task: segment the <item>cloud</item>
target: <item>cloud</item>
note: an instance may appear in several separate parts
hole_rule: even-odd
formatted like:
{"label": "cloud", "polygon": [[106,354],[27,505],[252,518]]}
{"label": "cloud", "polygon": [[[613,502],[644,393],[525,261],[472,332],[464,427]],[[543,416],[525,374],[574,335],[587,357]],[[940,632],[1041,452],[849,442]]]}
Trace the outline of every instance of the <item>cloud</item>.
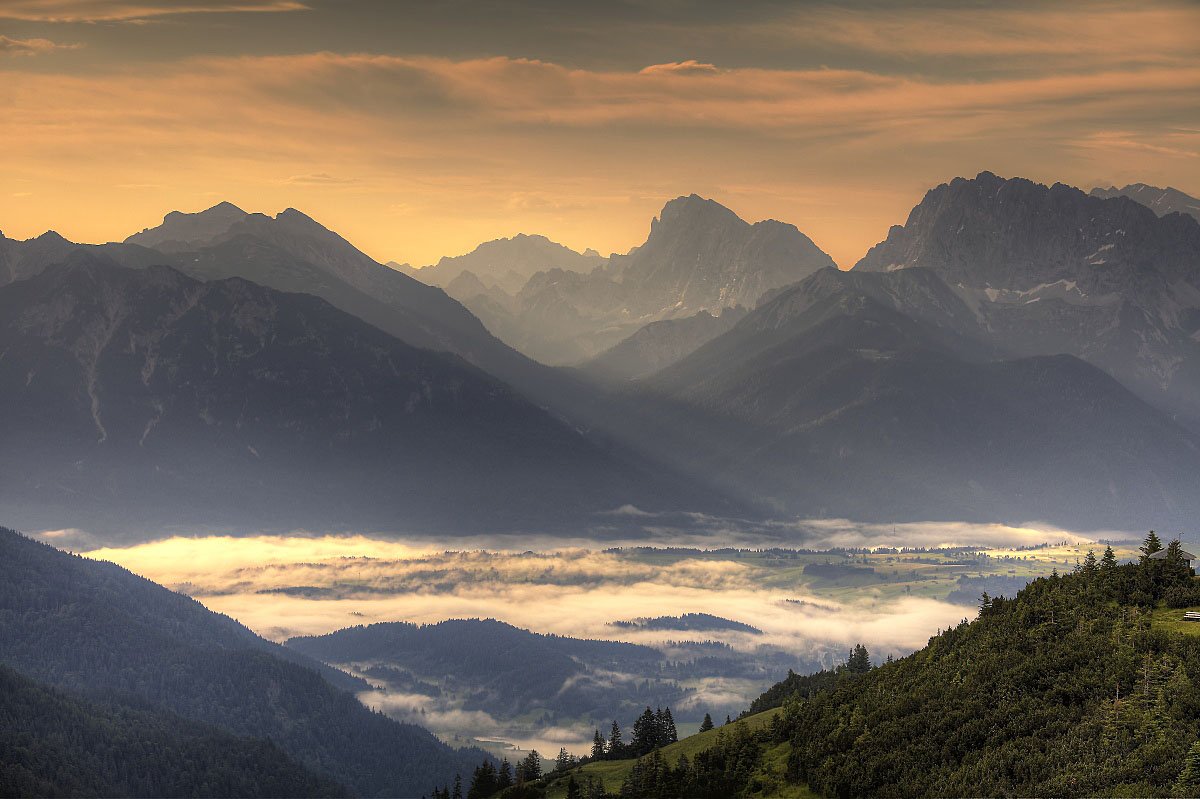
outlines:
{"label": "cloud", "polygon": [[1187,4],[1137,4],[1102,2],[1081,4],[1047,4],[1042,7],[966,7],[930,9],[917,6],[860,10],[845,8],[806,8],[788,20],[774,19],[760,31],[767,37],[830,44],[847,50],[913,59],[923,57],[990,60],[1002,69],[1045,69],[1047,65],[1068,62],[1076,69],[1098,63],[1166,63],[1178,60],[1194,60],[1196,31],[1200,29],[1200,8]]}
{"label": "cloud", "polygon": [[48,39],[42,38],[16,39],[0,34],[0,55],[6,55],[12,57],[27,57],[47,54],[55,51],[80,49],[83,44],[75,43],[58,43]]}
{"label": "cloud", "polygon": [[326,173],[314,173],[310,174],[294,175],[283,181],[290,185],[315,186],[350,185],[358,183],[358,179],[337,177]]}
{"label": "cloud", "polygon": [[699,62],[693,59],[680,62],[673,62],[651,65],[640,70],[639,74],[644,75],[712,75],[721,71],[713,64]]}
{"label": "cloud", "polygon": [[[1047,182],[1081,183],[1099,175],[1179,185],[1200,181],[1195,146],[1163,139],[1163,131],[1198,126],[1193,96],[1200,94],[1200,60],[1172,50],[1170,61],[1106,59],[1098,46],[1090,57],[1039,69],[928,69],[925,60],[896,65],[873,57],[841,58],[834,67],[752,66],[753,57],[726,64],[714,59],[587,68],[531,58],[474,58],[319,52],[292,55],[194,58],[156,63],[154,70],[112,67],[67,75],[7,68],[0,83],[6,114],[0,118],[0,171],[45,185],[69,186],[40,202],[1,207],[7,230],[33,234],[73,218],[67,233],[81,241],[123,237],[163,213],[214,191],[236,194],[263,208],[299,204],[379,259],[425,263],[518,230],[541,232],[569,245],[623,252],[645,239],[647,222],[670,197],[696,192],[724,201],[748,219],[775,218],[793,222],[846,267],[902,219],[928,186],[985,169]],[[157,182],[169,188],[114,206],[98,187]],[[1150,147],[1080,146],[1105,129]],[[1112,172],[1115,152],[1128,153],[1119,174]],[[30,59],[3,59],[13,67]]]}
{"label": "cloud", "polygon": [[279,12],[305,10],[309,5],[297,0],[187,0],[151,2],[131,2],[120,0],[6,0],[0,7],[0,19],[13,19],[43,22],[125,22],[175,14],[258,12]]}

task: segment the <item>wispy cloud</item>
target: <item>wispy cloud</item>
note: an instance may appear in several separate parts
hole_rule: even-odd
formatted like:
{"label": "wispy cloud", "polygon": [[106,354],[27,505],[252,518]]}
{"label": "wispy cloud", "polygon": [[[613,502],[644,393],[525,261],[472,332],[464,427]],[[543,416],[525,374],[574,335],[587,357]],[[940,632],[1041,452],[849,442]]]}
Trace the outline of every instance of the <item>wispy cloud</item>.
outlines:
{"label": "wispy cloud", "polygon": [[284,182],[291,185],[312,186],[326,186],[349,185],[355,184],[361,182],[354,178],[349,178],[334,176],[324,172],[289,176]]}
{"label": "wispy cloud", "polygon": [[126,0],[6,0],[0,7],[0,19],[12,19],[45,22],[124,22],[176,14],[209,13],[269,12],[297,11],[309,8],[306,3],[295,0],[188,0],[149,2],[130,2]]}
{"label": "wispy cloud", "polygon": [[1110,2],[1043,4],[1035,9],[1023,4],[990,7],[972,6],[932,9],[917,6],[862,9],[822,7],[798,10],[791,20],[774,20],[764,34],[800,42],[825,42],[848,50],[909,58],[968,58],[976,61],[989,59],[1005,70],[1034,68],[1044,70],[1049,65],[1067,63],[1076,70],[1102,63],[1168,63],[1182,59],[1194,62],[1196,54],[1196,34],[1200,27],[1200,6],[1184,3],[1153,4]]}
{"label": "wispy cloud", "polygon": [[713,64],[699,62],[693,59],[680,62],[673,62],[651,65],[640,70],[639,74],[646,75],[660,75],[664,74],[685,75],[712,75],[721,71]]}
{"label": "wispy cloud", "polygon": [[79,49],[84,45],[77,43],[60,43],[44,38],[35,38],[21,39],[0,35],[0,56],[23,57],[42,55],[63,50],[74,50]]}

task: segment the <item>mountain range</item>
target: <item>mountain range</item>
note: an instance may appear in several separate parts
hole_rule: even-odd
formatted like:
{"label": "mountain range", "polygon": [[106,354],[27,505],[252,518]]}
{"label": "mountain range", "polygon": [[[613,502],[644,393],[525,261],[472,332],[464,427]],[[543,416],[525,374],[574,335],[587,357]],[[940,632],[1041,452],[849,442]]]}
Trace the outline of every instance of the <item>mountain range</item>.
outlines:
{"label": "mountain range", "polygon": [[0,465],[0,501],[14,520],[31,523],[52,514],[57,523],[135,532],[173,524],[228,524],[285,530],[319,523],[361,529],[488,531],[580,521],[627,503],[652,506],[683,489],[601,448],[506,385],[449,353],[417,349],[311,295],[283,293],[235,277],[199,281],[167,266],[130,270],[85,250],[25,281],[0,288],[0,418],[0,436],[23,456]]}
{"label": "mountain range", "polygon": [[1119,189],[1112,186],[1105,188],[1093,188],[1088,194],[1105,199],[1122,196],[1132,199],[1154,210],[1157,215],[1162,216],[1171,213],[1181,213],[1200,218],[1200,200],[1177,189],[1169,187],[1162,188],[1141,183],[1127,185]]}
{"label": "mountain range", "polygon": [[[583,362],[575,369],[550,368],[506,344],[447,293],[371,259],[303,213],[253,214],[224,203],[197,214],[177,213],[120,243],[78,246],[53,233],[23,242],[0,237],[0,434],[24,455],[0,468],[0,508],[14,522],[43,529],[82,525],[130,533],[183,524],[287,528],[317,524],[380,530],[494,531],[640,527],[636,517],[607,513],[621,507],[763,518],[776,515],[870,519],[1048,520],[1071,527],[1184,520],[1196,511],[1200,410],[1200,222],[1184,213],[1157,213],[1129,196],[1104,197],[985,172],[935,187],[850,271],[842,272],[794,226],[771,221],[749,224],[713,201],[691,195],[667,202],[642,247],[606,259],[569,250],[536,235],[496,241],[427,269],[494,297],[483,319],[499,331],[514,323]],[[489,264],[524,284],[515,296],[484,277]]]}
{"label": "mountain range", "polygon": [[[458,270],[450,281],[438,283],[479,317],[500,338],[527,355],[547,364],[579,364],[614,346],[646,324],[662,320],[691,317],[703,312],[716,316],[728,307],[753,306],[765,292],[796,281],[817,269],[832,266],[834,261],[792,225],[770,220],[749,224],[719,203],[693,195],[671,199],[653,221],[647,241],[625,254],[602,259],[592,255],[581,255],[539,237],[520,237],[490,242],[470,254],[410,273],[424,280],[427,273],[436,279]],[[547,268],[518,270],[508,264],[521,261]],[[496,280],[495,274],[526,276],[520,287],[512,279]]]}
{"label": "mountain range", "polygon": [[[743,697],[734,686],[767,686],[795,667],[819,668],[819,654],[801,655],[766,643],[749,650],[737,650],[717,641],[676,640],[694,631],[759,633],[754,627],[700,613],[684,616],[613,623],[614,627],[660,633],[661,639],[642,644],[534,633],[494,619],[452,619],[432,624],[388,622],[342,629],[325,635],[290,638],[285,646],[304,655],[359,674],[403,704],[427,702],[448,716],[447,710],[486,713],[497,726],[492,735],[528,732],[531,718],[541,727],[584,728],[606,727],[612,720],[635,716],[646,706],[672,706],[678,721],[699,723],[707,711],[722,714],[739,710]],[[455,733],[481,734],[478,726],[473,730],[437,730],[444,735]],[[713,685],[722,685],[719,691],[706,690]]]}

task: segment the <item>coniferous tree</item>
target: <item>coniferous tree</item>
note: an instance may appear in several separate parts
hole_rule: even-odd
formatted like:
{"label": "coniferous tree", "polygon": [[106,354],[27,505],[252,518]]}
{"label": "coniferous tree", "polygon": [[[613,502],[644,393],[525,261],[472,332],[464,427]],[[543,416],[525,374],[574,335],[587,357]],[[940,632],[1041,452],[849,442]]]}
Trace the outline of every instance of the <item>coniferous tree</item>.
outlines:
{"label": "coniferous tree", "polygon": [[562,772],[570,768],[573,764],[574,759],[567,751],[564,747],[560,747],[560,750],[555,760],[555,771]]}
{"label": "coniferous tree", "polygon": [[703,720],[700,726],[700,732],[706,732],[715,728],[710,714],[706,712]]}
{"label": "coniferous tree", "polygon": [[456,774],[451,795],[451,799],[463,799],[462,780],[461,775]]}
{"label": "coniferous tree", "polygon": [[656,719],[653,711],[647,706],[644,711],[633,724],[631,746],[634,756],[639,757],[649,753],[657,746],[658,740]]}
{"label": "coniferous tree", "polygon": [[1118,566],[1115,554],[1110,546],[1106,546],[1105,552],[1101,559],[1099,564],[1101,572],[1108,573],[1115,569]]}
{"label": "coniferous tree", "polygon": [[1190,748],[1185,758],[1183,769],[1175,783],[1172,791],[1175,796],[1182,797],[1191,797],[1200,795],[1200,742],[1196,742]]}
{"label": "coniferous tree", "polygon": [[591,758],[594,760],[603,760],[605,756],[605,743],[598,729],[595,730],[591,753]]}
{"label": "coniferous tree", "polygon": [[1149,556],[1163,549],[1161,542],[1154,530],[1151,530],[1140,548],[1142,555],[1139,561],[1144,564],[1149,560]]}
{"label": "coniferous tree", "polygon": [[724,724],[727,725],[731,724],[732,722],[731,718],[729,714],[727,714]]}
{"label": "coniferous tree", "polygon": [[611,759],[617,759],[623,756],[624,745],[622,739],[622,733],[618,723],[615,719],[612,724],[607,751],[607,756]]}
{"label": "coniferous tree", "polygon": [[506,788],[511,787],[514,783],[511,764],[505,757],[502,761],[498,771],[496,785],[498,790],[502,790]]}
{"label": "coniferous tree", "polygon": [[581,790],[573,775],[568,778],[566,793],[566,799],[583,799],[582,791]]}
{"label": "coniferous tree", "polygon": [[1089,550],[1086,555],[1080,568],[1080,571],[1086,579],[1092,580],[1098,573],[1099,569],[1097,560],[1093,551]]}
{"label": "coniferous tree", "polygon": [[664,709],[661,731],[663,746],[669,745],[678,741],[678,734],[677,730],[670,707],[669,706]]}
{"label": "coniferous tree", "polygon": [[467,792],[466,799],[486,799],[501,789],[498,783],[497,772],[496,768],[491,761],[486,761],[475,769]]}
{"label": "coniferous tree", "polygon": [[535,749],[530,751],[526,757],[520,761],[517,767],[517,780],[518,784],[537,780],[541,778],[542,774],[542,766],[540,754]]}
{"label": "coniferous tree", "polygon": [[848,671],[853,674],[859,674],[869,672],[871,667],[869,653],[865,646],[860,643],[855,646],[848,658],[847,665]]}

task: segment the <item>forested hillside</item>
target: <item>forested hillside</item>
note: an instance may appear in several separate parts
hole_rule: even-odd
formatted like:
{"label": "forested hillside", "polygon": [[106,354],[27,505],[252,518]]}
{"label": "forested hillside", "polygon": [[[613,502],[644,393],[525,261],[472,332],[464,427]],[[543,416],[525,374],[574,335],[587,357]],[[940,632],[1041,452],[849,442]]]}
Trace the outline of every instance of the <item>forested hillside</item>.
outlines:
{"label": "forested hillside", "polygon": [[300,766],[267,741],[241,738],[161,712],[84,701],[40,685],[0,665],[0,797],[63,796],[184,797],[326,797],[347,795],[344,789]]}
{"label": "forested hillside", "polygon": [[[279,650],[230,619],[207,611],[201,605],[112,565],[72,556],[0,527],[0,662],[38,681],[92,697],[121,700],[168,711],[233,734],[269,740],[305,766],[363,796],[415,796],[430,783],[480,761],[483,751],[455,752],[421,727],[399,723],[364,707],[352,694],[336,687],[321,674],[331,672],[307,660],[308,666],[276,656]],[[296,653],[281,652],[292,658],[304,659]]]}
{"label": "forested hillside", "polygon": [[[865,648],[856,648],[843,668],[810,676],[791,675],[752,705],[756,725],[735,724],[728,732],[708,733],[711,746],[678,759],[655,752],[618,770],[619,793],[611,770],[562,773],[527,788],[529,796],[722,797],[819,795],[832,797],[1003,796],[1197,796],[1200,788],[1200,637],[1170,629],[1186,608],[1200,605],[1200,591],[1176,541],[1165,549],[1152,533],[1139,563],[1119,565],[1110,549],[1099,559],[1091,552],[1074,574],[1037,579],[1013,598],[982,596],[978,618],[940,633],[914,655],[871,667]],[[587,777],[607,774],[607,794]],[[575,794],[563,794],[574,776]]]}

